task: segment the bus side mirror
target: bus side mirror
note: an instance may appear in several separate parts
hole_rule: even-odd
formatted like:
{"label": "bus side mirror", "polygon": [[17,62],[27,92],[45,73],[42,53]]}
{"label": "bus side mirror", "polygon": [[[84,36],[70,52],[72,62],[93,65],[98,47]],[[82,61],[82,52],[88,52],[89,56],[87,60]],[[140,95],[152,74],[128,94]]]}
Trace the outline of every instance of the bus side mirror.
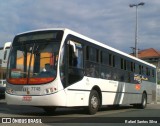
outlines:
{"label": "bus side mirror", "polygon": [[69,41],[68,43],[71,47],[72,46],[73,51],[76,57],[77,57],[77,52],[76,45],[73,41]]}

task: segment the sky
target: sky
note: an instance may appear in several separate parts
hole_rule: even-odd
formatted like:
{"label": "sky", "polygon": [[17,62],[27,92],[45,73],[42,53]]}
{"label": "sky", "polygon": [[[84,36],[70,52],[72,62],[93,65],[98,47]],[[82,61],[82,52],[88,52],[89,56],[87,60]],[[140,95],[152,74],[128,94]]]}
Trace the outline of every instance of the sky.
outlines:
{"label": "sky", "polygon": [[141,50],[149,48],[153,48],[160,51],[160,4],[160,0],[142,0],[144,1],[137,0],[4,0],[0,0],[0,47],[3,47],[4,43],[9,41],[13,41],[14,36],[19,33],[32,30],[48,28],[68,28],[79,33],[103,43],[122,51],[130,54],[133,50],[129,47],[135,47],[135,34],[136,12],[136,7],[130,8],[128,4],[137,4],[143,2],[146,4],[143,6],[138,6],[138,48]]}

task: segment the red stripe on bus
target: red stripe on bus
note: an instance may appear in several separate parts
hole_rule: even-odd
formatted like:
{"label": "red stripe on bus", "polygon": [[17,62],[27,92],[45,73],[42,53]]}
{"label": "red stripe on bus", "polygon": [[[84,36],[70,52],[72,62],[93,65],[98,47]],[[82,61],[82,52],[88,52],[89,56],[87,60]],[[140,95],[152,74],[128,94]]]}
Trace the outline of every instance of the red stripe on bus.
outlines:
{"label": "red stripe on bus", "polygon": [[52,77],[48,77],[50,78],[28,78],[30,79],[26,78],[11,78],[7,79],[8,82],[12,84],[16,84],[23,85],[27,84],[28,81],[28,84],[42,84],[50,82],[54,80],[54,78]]}

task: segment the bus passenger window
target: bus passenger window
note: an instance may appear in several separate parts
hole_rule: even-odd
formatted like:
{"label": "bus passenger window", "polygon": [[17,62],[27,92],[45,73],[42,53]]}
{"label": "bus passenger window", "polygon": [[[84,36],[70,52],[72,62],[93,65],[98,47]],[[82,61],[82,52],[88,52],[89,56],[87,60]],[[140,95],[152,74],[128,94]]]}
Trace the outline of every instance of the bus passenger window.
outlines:
{"label": "bus passenger window", "polygon": [[111,54],[109,54],[109,66],[115,67],[115,55]]}
{"label": "bus passenger window", "polygon": [[102,51],[101,52],[101,63],[104,65],[108,65],[109,63],[109,56],[107,50],[106,52]]}
{"label": "bus passenger window", "polygon": [[139,74],[142,74],[142,67],[143,66],[139,65]]}
{"label": "bus passenger window", "polygon": [[86,60],[87,60],[97,63],[99,62],[99,50],[93,47],[91,47],[87,46],[86,49]]}
{"label": "bus passenger window", "polygon": [[152,77],[156,76],[154,74],[154,70],[152,70]]}
{"label": "bus passenger window", "polygon": [[121,69],[124,69],[124,60],[125,59],[121,58]]}

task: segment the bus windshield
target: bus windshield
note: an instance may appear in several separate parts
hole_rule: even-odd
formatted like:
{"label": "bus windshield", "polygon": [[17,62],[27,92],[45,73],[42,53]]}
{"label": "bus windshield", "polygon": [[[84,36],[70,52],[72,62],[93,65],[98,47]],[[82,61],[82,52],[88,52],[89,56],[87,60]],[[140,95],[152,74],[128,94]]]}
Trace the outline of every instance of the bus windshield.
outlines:
{"label": "bus windshield", "polygon": [[11,53],[9,58],[8,71],[7,81],[12,84],[44,84],[52,81],[56,78],[57,68],[58,56],[60,45],[60,41],[52,41],[47,39],[43,40],[33,40],[30,43],[27,39],[26,44],[24,41],[22,44],[18,45],[13,43],[12,50],[11,48]]}

